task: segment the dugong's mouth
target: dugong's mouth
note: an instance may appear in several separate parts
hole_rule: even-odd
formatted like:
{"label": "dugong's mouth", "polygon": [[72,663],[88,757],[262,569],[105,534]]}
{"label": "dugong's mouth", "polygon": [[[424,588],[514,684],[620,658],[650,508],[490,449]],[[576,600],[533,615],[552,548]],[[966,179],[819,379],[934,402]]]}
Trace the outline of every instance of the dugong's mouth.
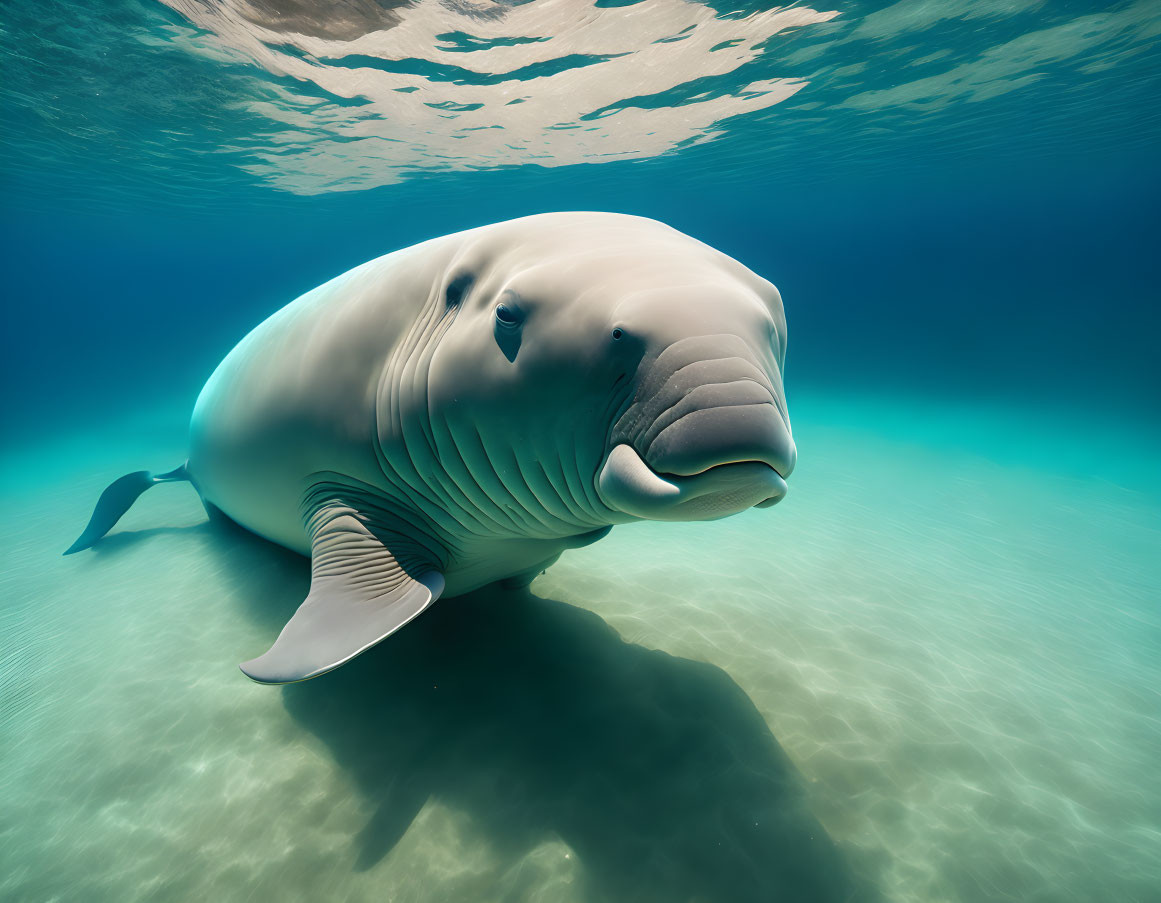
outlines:
{"label": "dugong's mouth", "polygon": [[755,506],[768,508],[786,496],[787,485],[783,476],[771,465],[762,461],[748,460],[719,463],[695,474],[683,475],[657,473],[651,468],[629,444],[619,444],[610,451],[598,475],[597,486],[602,499],[610,508],[635,517],[659,520],[707,520],[725,517]]}

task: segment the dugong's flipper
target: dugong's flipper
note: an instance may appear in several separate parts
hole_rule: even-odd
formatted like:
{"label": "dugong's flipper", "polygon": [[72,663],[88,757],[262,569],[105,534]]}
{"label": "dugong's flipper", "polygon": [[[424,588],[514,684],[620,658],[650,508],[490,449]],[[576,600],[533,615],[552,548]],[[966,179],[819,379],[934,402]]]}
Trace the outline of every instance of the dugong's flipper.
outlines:
{"label": "dugong's flipper", "polygon": [[267,653],[239,666],[244,673],[257,682],[278,684],[305,680],[330,671],[362,653],[408,623],[440,597],[444,587],[443,575],[432,569],[410,575],[383,544],[349,508],[323,509],[312,517],[312,578],[310,592]]}
{"label": "dugong's flipper", "polygon": [[184,465],[164,474],[155,475],[148,471],[140,471],[131,473],[116,480],[107,487],[99,498],[89,522],[82,534],[63,554],[68,555],[89,548],[105,535],[129,509],[140,495],[157,483],[190,480]]}

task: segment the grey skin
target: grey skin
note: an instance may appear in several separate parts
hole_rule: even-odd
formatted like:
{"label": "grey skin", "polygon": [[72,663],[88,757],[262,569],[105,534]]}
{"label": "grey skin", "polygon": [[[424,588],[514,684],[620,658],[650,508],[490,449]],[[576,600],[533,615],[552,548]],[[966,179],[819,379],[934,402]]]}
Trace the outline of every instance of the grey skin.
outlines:
{"label": "grey skin", "polygon": [[555,213],[528,217],[438,238],[370,261],[302,296],[259,325],[221,363],[199,395],[191,421],[189,462],[160,476],[138,471],[109,486],[72,553],[93,545],[154,482],[189,479],[208,506],[273,542],[312,557],[311,592],[268,652],[240,666],[253,680],[275,684],[307,679],[337,667],[396,631],[441,596],[455,596],[496,581],[525,584],[562,554],[606,536],[611,526],[636,520],[709,520],[780,501],[796,459],[782,382],[787,333],[782,301],[775,287],[723,253],[650,219],[606,213]]}

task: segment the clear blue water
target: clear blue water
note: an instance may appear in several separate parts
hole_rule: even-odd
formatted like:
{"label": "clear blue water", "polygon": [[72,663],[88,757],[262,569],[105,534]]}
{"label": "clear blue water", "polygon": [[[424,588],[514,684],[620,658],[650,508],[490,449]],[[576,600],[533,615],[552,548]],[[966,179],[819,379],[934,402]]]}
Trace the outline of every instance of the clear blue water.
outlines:
{"label": "clear blue water", "polygon": [[[15,3],[0,10],[4,428],[0,440],[0,898],[18,900],[391,899],[415,901],[1158,900],[1161,890],[1161,355],[1156,354],[1161,276],[1161,7],[1149,0],[1103,4],[980,0],[773,7],[737,2],[296,2],[292,0]],[[566,557],[533,584],[531,600],[486,593],[441,604],[371,654],[326,678],[282,690],[249,684],[235,665],[260,651],[306,592],[308,562],[222,525],[209,524],[188,486],[154,489],[91,554],[60,558],[110,478],[182,460],[189,407],[211,369],[250,327],[296,295],[369,258],[444,233],[538,211],[599,208],[655,216],[729,253],[780,286],[790,326],[787,386],[801,459],[785,503],[716,523],[633,525]]]}

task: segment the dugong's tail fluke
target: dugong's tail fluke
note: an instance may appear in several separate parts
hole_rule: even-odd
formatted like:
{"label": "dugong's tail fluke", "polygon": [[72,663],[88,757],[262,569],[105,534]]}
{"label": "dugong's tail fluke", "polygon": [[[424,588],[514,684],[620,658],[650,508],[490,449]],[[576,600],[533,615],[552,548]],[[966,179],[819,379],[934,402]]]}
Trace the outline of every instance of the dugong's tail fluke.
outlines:
{"label": "dugong's tail fluke", "polygon": [[142,493],[157,483],[189,480],[185,463],[174,470],[157,475],[145,470],[131,473],[116,480],[107,487],[99,498],[88,524],[80,536],[63,554],[68,555],[91,547],[109,531],[128,510]]}

